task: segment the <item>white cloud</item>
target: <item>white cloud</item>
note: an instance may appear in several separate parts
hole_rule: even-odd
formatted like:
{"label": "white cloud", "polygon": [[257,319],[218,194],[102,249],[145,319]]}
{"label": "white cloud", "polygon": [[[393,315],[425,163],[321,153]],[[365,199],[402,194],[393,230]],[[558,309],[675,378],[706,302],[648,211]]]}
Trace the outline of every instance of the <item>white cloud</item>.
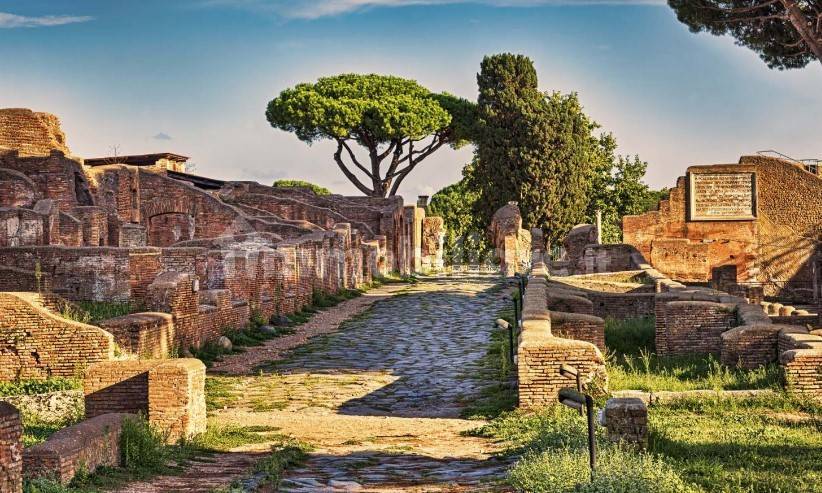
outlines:
{"label": "white cloud", "polygon": [[0,12],[0,28],[20,28],[43,27],[56,26],[91,21],[94,17],[86,16],[54,15],[40,16],[22,16],[4,12]]}
{"label": "white cloud", "polygon": [[226,5],[256,8],[270,10],[285,17],[305,19],[312,19],[345,14],[378,7],[395,7],[467,3],[482,4],[503,7],[531,7],[543,5],[571,6],[590,5],[646,5],[655,6],[666,5],[666,0],[206,0],[205,4],[216,5]]}

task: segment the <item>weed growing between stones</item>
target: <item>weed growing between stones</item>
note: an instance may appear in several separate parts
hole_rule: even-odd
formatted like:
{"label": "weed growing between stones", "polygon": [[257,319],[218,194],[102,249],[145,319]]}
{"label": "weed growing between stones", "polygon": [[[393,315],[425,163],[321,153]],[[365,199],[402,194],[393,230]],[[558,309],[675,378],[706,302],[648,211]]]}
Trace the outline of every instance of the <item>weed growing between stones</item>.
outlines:
{"label": "weed growing between stones", "polygon": [[782,386],[779,366],[774,364],[752,370],[748,370],[724,367],[713,355],[704,355],[658,356],[655,352],[654,331],[654,317],[623,320],[607,319],[605,327],[606,346],[609,350],[607,357],[609,387],[613,390],[680,391],[701,389],[724,390],[758,389],[769,388],[778,389]]}
{"label": "weed growing between stones", "polygon": [[86,301],[79,301],[75,303],[65,304],[61,311],[61,316],[67,319],[89,324],[95,324],[100,321],[122,316],[141,311],[141,308],[131,303],[125,302],[108,302]]}
{"label": "weed growing between stones", "polygon": [[[482,371],[472,374],[470,378],[476,378],[490,383],[483,388],[478,399],[472,401],[461,413],[462,417],[468,419],[492,419],[504,412],[514,409],[517,403],[515,375],[516,369],[510,358],[508,332],[495,327],[491,334],[490,343],[486,354],[481,361]],[[497,318],[503,318],[510,324],[514,325],[514,313],[513,308],[506,308],[497,313]]]}
{"label": "weed growing between stones", "polygon": [[[295,326],[308,322],[315,313],[322,309],[333,307],[342,302],[362,295],[368,289],[344,289],[335,294],[327,294],[315,289],[312,295],[312,304],[303,308],[299,311],[286,316],[288,323],[284,325],[267,325],[267,321],[257,312],[253,313],[250,322],[245,328],[237,330],[224,330],[223,334],[232,342],[231,349],[222,346],[216,341],[210,341],[197,348],[189,348],[193,356],[201,360],[208,367],[226,355],[244,352],[246,347],[260,346],[270,339],[293,333]],[[261,326],[266,326],[268,330],[260,330]]]}

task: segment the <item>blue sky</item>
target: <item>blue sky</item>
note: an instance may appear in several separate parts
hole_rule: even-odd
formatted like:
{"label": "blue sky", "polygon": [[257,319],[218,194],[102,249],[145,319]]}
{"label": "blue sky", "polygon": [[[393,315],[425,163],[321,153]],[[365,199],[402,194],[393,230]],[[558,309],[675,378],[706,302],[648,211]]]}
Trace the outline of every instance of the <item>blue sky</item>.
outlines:
{"label": "blue sky", "polygon": [[[269,182],[275,178],[303,178],[343,193],[355,192],[331,161],[332,146],[323,142],[308,146],[292,135],[270,128],[264,117],[265,104],[287,86],[342,72],[389,73],[415,79],[432,89],[476,99],[476,73],[483,55],[501,52],[525,53],[535,61],[543,90],[578,91],[587,112],[616,137],[622,154],[638,154],[650,163],[647,180],[653,187],[670,186],[688,165],[736,161],[741,154],[773,148],[798,158],[822,156],[822,65],[816,63],[801,71],[770,71],[752,52],[734,45],[732,39],[690,34],[661,0],[487,0],[480,2],[436,0],[119,0],[0,0],[0,107],[26,107],[59,115],[73,152],[82,157],[108,155],[116,144],[119,154],[171,151],[191,156],[198,175]],[[400,192],[409,199],[456,181],[471,150],[440,150],[407,179]]]}

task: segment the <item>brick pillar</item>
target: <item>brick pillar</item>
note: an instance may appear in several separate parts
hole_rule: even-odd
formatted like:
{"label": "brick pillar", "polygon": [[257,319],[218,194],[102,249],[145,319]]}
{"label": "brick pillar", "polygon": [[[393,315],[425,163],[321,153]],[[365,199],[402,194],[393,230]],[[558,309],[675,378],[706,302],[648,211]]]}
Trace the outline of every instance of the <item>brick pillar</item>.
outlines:
{"label": "brick pillar", "polygon": [[13,406],[4,402],[0,402],[0,492],[7,493],[22,493],[22,455],[23,451],[22,440],[22,425],[19,411]]}
{"label": "brick pillar", "polygon": [[612,398],[607,401],[604,412],[605,424],[609,440],[635,445],[643,449],[648,447],[648,414],[646,404],[639,398]]}

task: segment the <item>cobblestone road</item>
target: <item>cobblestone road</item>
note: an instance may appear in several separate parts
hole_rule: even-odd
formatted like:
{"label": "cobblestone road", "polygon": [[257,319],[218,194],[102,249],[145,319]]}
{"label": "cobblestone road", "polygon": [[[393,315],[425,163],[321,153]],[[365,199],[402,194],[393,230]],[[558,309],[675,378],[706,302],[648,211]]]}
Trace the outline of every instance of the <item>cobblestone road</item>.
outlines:
{"label": "cobblestone road", "polygon": [[283,431],[317,446],[304,467],[288,472],[281,491],[474,491],[491,489],[491,484],[502,475],[505,465],[489,457],[493,447],[485,440],[462,436],[460,432],[477,427],[478,422],[458,419],[464,406],[476,399],[487,381],[477,377],[484,372],[480,361],[486,353],[496,313],[503,305],[502,294],[493,288],[493,277],[460,277],[425,280],[409,292],[378,303],[366,315],[347,323],[340,332],[305,345],[275,367],[282,380],[301,382],[277,387],[283,391],[272,396],[285,404],[286,420],[305,423],[297,427],[278,422]]}
{"label": "cobblestone road", "polygon": [[[498,276],[465,276],[426,278],[408,289],[377,301],[366,311],[343,323],[336,332],[319,335],[277,360],[258,367],[251,375],[210,377],[228,392],[209,419],[209,426],[236,426],[275,430],[313,446],[306,463],[287,472],[278,491],[299,493],[328,491],[431,492],[495,491],[507,465],[492,456],[496,446],[485,439],[467,436],[464,432],[481,426],[482,422],[459,418],[464,408],[478,398],[482,389],[495,381],[481,362],[487,351],[496,313],[504,306],[503,294],[497,287]],[[266,443],[237,448],[225,456],[249,460],[267,449]],[[186,491],[198,491],[196,473],[187,475],[190,482]],[[225,477],[225,485],[239,479],[237,473]]]}

